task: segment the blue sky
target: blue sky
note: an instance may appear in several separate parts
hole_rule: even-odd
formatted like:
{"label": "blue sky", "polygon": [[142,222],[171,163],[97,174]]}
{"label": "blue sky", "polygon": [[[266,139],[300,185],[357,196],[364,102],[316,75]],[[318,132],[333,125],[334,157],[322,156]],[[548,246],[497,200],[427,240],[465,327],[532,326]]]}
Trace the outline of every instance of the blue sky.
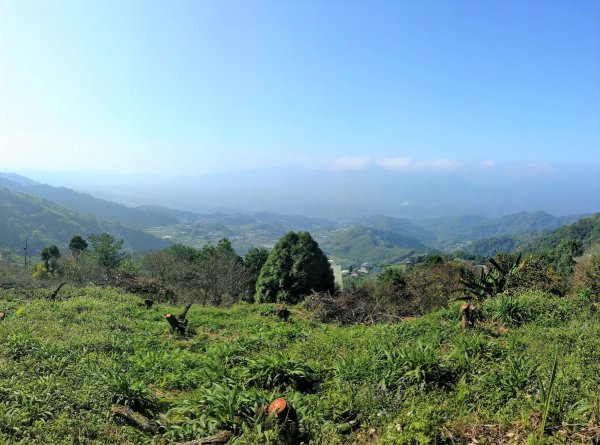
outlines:
{"label": "blue sky", "polygon": [[510,169],[536,174],[566,165],[600,166],[600,9],[598,1],[302,1],[57,1],[0,0],[0,170],[33,169],[70,172],[197,175],[270,167],[343,170],[382,169],[387,171],[435,174]]}

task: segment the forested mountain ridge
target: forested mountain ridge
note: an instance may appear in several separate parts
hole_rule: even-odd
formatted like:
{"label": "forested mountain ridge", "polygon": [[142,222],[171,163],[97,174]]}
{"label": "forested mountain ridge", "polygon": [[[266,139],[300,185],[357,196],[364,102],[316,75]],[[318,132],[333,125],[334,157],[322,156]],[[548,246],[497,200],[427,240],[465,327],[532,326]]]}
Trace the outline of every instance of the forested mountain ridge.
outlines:
{"label": "forested mountain ridge", "polygon": [[523,251],[544,250],[550,250],[555,249],[562,243],[573,241],[581,243],[581,249],[585,251],[600,245],[600,212],[595,215],[581,219],[571,224],[559,228],[549,233],[540,234],[531,241],[518,246],[517,250]]}
{"label": "forested mountain ridge", "polygon": [[106,220],[133,227],[144,228],[174,224],[178,222],[177,218],[145,208],[136,208],[101,199],[85,193],[81,193],[65,187],[56,187],[36,182],[20,175],[0,173],[0,187],[5,187],[10,190],[23,193],[51,201],[76,212],[87,214]]}
{"label": "forested mountain ridge", "polygon": [[600,245],[600,213],[589,217],[581,218],[574,222],[551,230],[533,231],[521,233],[502,235],[475,241],[469,244],[466,250],[470,253],[485,256],[492,256],[499,252],[510,252],[514,251],[525,252],[529,252],[537,250],[554,250],[562,243],[573,241],[580,243],[583,251],[590,249],[591,247]]}
{"label": "forested mountain ridge", "polygon": [[21,252],[25,239],[28,239],[29,254],[36,254],[45,247],[51,244],[55,244],[62,248],[66,248],[71,237],[77,234],[85,237],[92,233],[98,234],[104,232],[112,233],[115,237],[125,239],[126,248],[136,251],[146,251],[160,249],[168,247],[170,243],[139,230],[99,219],[89,215],[84,215],[60,206],[50,201],[0,187],[0,247],[14,253]]}
{"label": "forested mountain ridge", "polygon": [[477,240],[509,234],[536,232],[544,230],[552,230],[577,220],[582,216],[554,216],[542,211],[522,212],[494,218],[478,215],[470,215],[454,218],[438,218],[419,222],[420,226],[436,235],[439,241],[456,239],[469,240]]}
{"label": "forested mountain ridge", "polygon": [[401,235],[404,237],[409,237],[417,239],[423,242],[429,242],[435,240],[436,236],[435,234],[423,227],[420,221],[416,220],[411,220],[404,218],[399,218],[380,215],[374,215],[361,218],[352,221],[353,225],[358,226],[364,226],[386,231],[391,231]]}
{"label": "forested mountain ridge", "polygon": [[326,239],[322,241],[324,251],[336,258],[336,261],[357,265],[363,262],[368,262],[378,264],[389,264],[399,262],[417,252],[424,252],[427,247],[422,241],[417,238],[405,235],[396,231],[364,226],[359,226],[336,231]]}
{"label": "forested mountain ridge", "polygon": [[[494,218],[478,215],[442,219],[412,220],[379,215],[336,221],[302,215],[282,215],[265,211],[204,214],[152,205],[130,207],[101,199],[66,188],[49,186],[19,175],[0,173],[0,187],[51,201],[61,208],[60,213],[64,215],[78,214],[76,219],[65,217],[70,221],[102,221],[102,227],[119,227],[118,232],[125,233],[129,226],[145,229],[153,238],[135,231],[121,237],[141,240],[132,249],[147,250],[157,246],[157,237],[197,247],[216,242],[223,237],[228,237],[237,251],[241,253],[247,252],[252,246],[272,247],[281,236],[291,230],[308,230],[315,236],[327,254],[346,265],[368,262],[381,265],[402,261],[412,255],[438,250],[449,252],[464,250],[472,254],[487,256],[499,251],[512,251],[536,240],[540,232],[548,232],[577,220],[578,216],[554,216],[542,211],[517,213]],[[12,249],[22,242],[24,231],[11,232],[12,239],[5,240]],[[62,240],[54,231],[42,233],[37,238],[48,240]],[[86,225],[77,222],[72,228]],[[4,242],[1,247],[8,247]]]}

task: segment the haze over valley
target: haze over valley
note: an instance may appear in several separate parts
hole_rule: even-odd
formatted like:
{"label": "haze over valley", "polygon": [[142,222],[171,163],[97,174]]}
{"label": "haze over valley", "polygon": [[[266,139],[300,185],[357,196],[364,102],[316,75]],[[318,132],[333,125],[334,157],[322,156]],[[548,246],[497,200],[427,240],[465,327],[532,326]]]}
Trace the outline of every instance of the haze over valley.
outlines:
{"label": "haze over valley", "polygon": [[[24,239],[29,238],[31,251],[36,252],[49,243],[57,243],[65,249],[71,232],[92,233],[108,231],[124,238],[129,248],[139,252],[155,250],[177,242],[200,248],[207,244],[216,244],[221,238],[228,238],[236,250],[243,254],[254,246],[272,248],[280,237],[291,230],[311,232],[331,258],[347,266],[368,262],[381,265],[397,263],[425,253],[464,251],[482,255],[494,254],[494,250],[511,251],[534,236],[573,222],[585,215],[554,216],[544,211],[522,212],[495,217],[483,215],[471,215],[432,217],[421,207],[399,204],[400,211],[408,212],[409,219],[364,213],[359,202],[354,204],[354,218],[348,212],[342,217],[331,219],[263,211],[234,211],[214,213],[202,213],[153,205],[129,206],[113,202],[67,188],[50,186],[16,174],[0,173],[0,203],[3,207],[4,225],[1,241],[6,253],[19,254]],[[418,209],[422,212],[417,215],[409,213]],[[32,219],[32,211],[36,214],[36,220]]]}

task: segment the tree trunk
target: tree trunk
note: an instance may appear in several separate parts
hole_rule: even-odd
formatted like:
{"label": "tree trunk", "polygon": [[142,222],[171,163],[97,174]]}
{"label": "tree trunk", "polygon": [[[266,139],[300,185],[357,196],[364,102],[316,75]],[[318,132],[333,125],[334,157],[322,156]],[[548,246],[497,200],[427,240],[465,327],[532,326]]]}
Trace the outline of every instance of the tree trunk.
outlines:
{"label": "tree trunk", "polygon": [[461,305],[461,328],[463,332],[473,327],[475,323],[475,305],[471,303],[468,303]]}
{"label": "tree trunk", "polygon": [[181,314],[177,315],[177,318],[180,323],[183,323],[187,325],[187,321],[186,318],[187,314],[193,303],[189,303]]}
{"label": "tree trunk", "polygon": [[170,325],[172,330],[176,330],[177,331],[182,335],[184,335],[186,330],[186,324],[182,324],[177,318],[177,317],[172,314],[168,313],[165,317]]}
{"label": "tree trunk", "polygon": [[175,316],[169,313],[165,315],[165,317],[173,330],[177,330],[183,336],[186,332],[188,321],[186,318],[188,312],[193,303],[190,303],[185,307],[183,312]]}
{"label": "tree trunk", "polygon": [[111,408],[112,413],[126,420],[143,431],[148,433],[155,434],[158,430],[158,426],[154,422],[143,415],[134,411],[128,407],[113,405]]}
{"label": "tree trunk", "polygon": [[217,434],[200,439],[198,439],[186,442],[180,442],[174,445],[207,445],[220,444],[224,444],[230,440],[232,435],[231,431],[221,431],[217,433]]}

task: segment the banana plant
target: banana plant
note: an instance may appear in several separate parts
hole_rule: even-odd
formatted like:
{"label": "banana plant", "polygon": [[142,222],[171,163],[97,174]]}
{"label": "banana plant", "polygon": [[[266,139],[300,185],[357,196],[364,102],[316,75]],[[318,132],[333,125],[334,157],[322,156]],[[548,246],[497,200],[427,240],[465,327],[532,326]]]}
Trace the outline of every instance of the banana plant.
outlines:
{"label": "banana plant", "polygon": [[519,254],[516,259],[510,261],[505,264],[493,258],[487,259],[490,266],[487,270],[483,267],[479,277],[460,278],[464,290],[468,295],[462,298],[463,300],[474,298],[480,302],[506,290],[509,281],[509,277],[517,272],[521,262],[521,255]]}

